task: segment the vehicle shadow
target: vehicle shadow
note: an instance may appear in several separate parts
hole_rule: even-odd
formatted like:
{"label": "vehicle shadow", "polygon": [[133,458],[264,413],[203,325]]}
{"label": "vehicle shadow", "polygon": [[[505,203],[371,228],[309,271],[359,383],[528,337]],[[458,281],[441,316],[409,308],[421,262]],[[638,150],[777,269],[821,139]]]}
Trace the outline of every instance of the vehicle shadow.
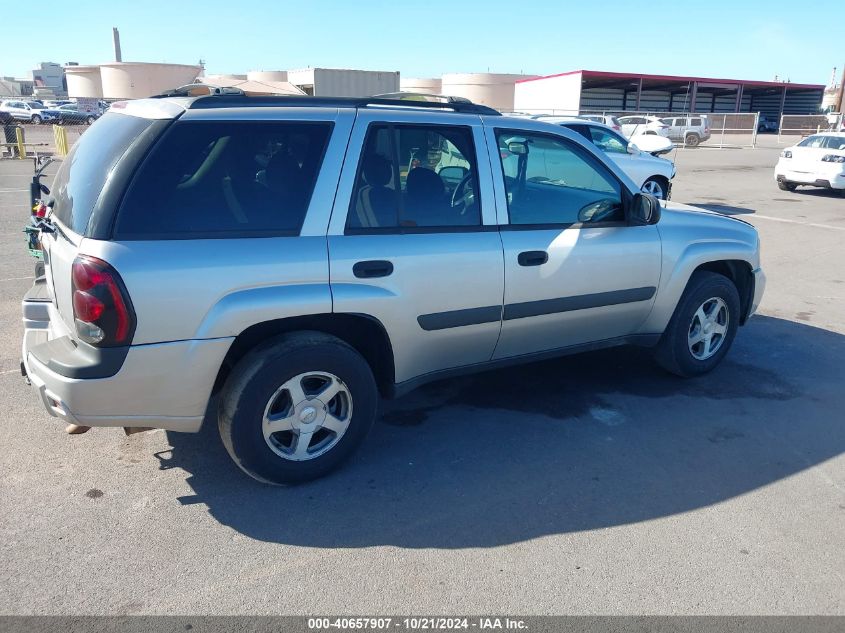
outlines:
{"label": "vehicle shadow", "polygon": [[796,195],[813,197],[830,198],[839,199],[844,197],[838,190],[816,187],[799,187],[792,192],[786,195]]}
{"label": "vehicle shadow", "polygon": [[757,316],[743,329],[723,366],[705,377],[686,381],[667,374],[654,365],[645,349],[628,348],[589,353],[432,384],[385,406],[384,413],[357,456],[343,468],[322,480],[290,488],[261,485],[242,474],[227,456],[217,435],[216,420],[210,419],[200,435],[168,433],[173,451],[160,457],[162,468],[182,468],[195,494],[178,499],[182,504],[205,504],[214,519],[253,539],[304,546],[353,548],[380,545],[420,548],[491,547],[554,534],[609,527],[678,514],[716,504],[772,483],[841,454],[845,448],[841,414],[845,406],[845,393],[841,388],[845,336],[794,322]]}

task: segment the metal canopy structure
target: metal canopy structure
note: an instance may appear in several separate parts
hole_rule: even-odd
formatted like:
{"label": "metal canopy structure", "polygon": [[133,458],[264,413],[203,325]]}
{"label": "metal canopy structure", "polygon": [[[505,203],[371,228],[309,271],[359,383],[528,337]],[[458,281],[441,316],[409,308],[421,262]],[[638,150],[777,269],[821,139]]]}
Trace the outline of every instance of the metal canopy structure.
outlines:
{"label": "metal canopy structure", "polygon": [[583,70],[569,72],[518,81],[518,86],[535,82],[541,82],[580,75],[580,110],[587,110],[722,112],[759,112],[778,117],[784,114],[809,114],[818,112],[825,86],[818,84],[810,84],[687,76],[660,75]]}

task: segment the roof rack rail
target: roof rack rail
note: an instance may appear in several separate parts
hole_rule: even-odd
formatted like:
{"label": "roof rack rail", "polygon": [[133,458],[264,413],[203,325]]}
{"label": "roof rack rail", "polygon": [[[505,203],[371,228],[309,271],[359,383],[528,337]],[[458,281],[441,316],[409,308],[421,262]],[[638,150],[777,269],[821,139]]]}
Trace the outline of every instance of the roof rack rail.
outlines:
{"label": "roof rack rail", "polygon": [[200,83],[194,83],[185,85],[169,90],[165,91],[160,94],[151,96],[154,98],[181,97],[224,96],[222,95],[233,96],[245,96],[245,93],[240,89],[232,87],[221,87]]}
{"label": "roof rack rail", "polygon": [[452,110],[456,112],[495,115],[500,115],[499,111],[484,105],[474,103],[468,99],[460,97],[421,93],[400,92],[377,95],[360,99],[360,106],[375,105],[417,107]]}
{"label": "roof rack rail", "polygon": [[210,109],[227,106],[232,107],[300,107],[361,108],[369,106],[377,106],[438,109],[456,112],[489,115],[500,115],[501,113],[490,107],[474,103],[462,97],[451,97],[410,93],[394,93],[369,97],[319,97],[304,95],[273,95],[251,96],[236,88],[223,88],[202,84],[189,84],[156,95],[151,98],[184,97],[196,97],[188,107],[192,109]]}

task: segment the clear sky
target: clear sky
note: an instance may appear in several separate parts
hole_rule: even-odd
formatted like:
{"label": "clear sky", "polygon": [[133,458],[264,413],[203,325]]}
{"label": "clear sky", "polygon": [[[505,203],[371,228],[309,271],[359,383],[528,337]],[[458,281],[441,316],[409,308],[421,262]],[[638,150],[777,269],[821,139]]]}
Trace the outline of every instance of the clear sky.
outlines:
{"label": "clear sky", "polygon": [[[23,76],[40,61],[95,63],[112,60],[112,25],[120,29],[124,61],[194,63],[203,58],[208,73],[244,73],[252,69],[277,70],[314,66],[400,71],[405,77],[438,76],[446,72],[518,72],[545,74],[582,69],[770,80],[776,75],[801,83],[827,83],[833,66],[841,68],[845,58],[842,33],[842,4],[827,1],[708,0],[704,2],[585,0],[570,4],[562,1],[504,0],[279,1],[259,0],[71,0],[41,0],[33,13],[26,2],[0,0],[4,36],[0,40],[0,75]],[[17,13],[21,29],[11,36],[11,17]]]}

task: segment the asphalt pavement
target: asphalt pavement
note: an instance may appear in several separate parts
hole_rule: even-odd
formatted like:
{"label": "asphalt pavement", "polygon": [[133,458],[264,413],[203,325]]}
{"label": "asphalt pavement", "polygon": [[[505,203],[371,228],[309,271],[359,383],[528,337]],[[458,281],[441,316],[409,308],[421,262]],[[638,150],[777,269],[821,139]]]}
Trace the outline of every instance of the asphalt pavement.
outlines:
{"label": "asphalt pavement", "polygon": [[95,429],[82,436],[67,436],[19,375],[20,299],[31,283],[33,263],[23,244],[30,162],[0,160],[0,437],[0,614],[490,614],[845,614],[845,200],[820,191],[778,191],[771,175],[779,150],[771,136],[759,149],[690,149],[677,151],[674,199],[740,217],[759,228],[769,285],[758,315],[741,331],[726,361],[710,375],[689,381],[665,374],[641,348],[602,351],[436,383],[389,404],[359,454],[342,470],[318,482],[290,488],[263,487],[245,476],[229,461],[212,421],[197,436],[157,431],[126,437],[120,429]]}

